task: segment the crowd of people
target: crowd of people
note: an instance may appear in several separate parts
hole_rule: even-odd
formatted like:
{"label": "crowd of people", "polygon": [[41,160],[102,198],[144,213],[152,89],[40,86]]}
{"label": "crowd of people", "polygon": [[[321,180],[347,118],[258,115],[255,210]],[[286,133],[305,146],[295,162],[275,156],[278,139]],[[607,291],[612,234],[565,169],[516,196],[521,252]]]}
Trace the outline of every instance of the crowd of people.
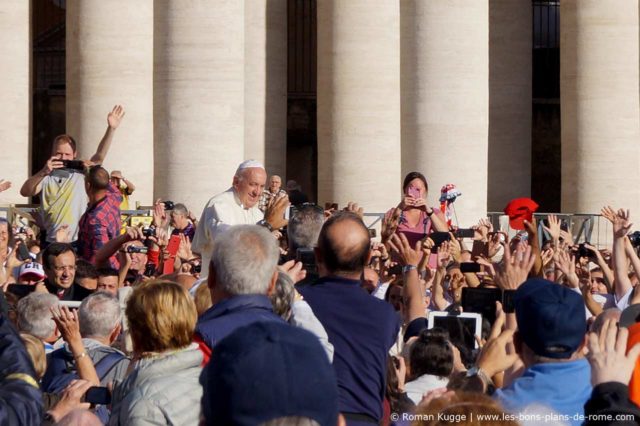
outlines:
{"label": "crowd of people", "polygon": [[640,423],[640,291],[634,291],[640,278],[640,265],[628,210],[604,207],[601,213],[611,223],[614,245],[610,248],[575,243],[570,231],[554,214],[537,224],[532,200],[516,199],[505,209],[516,235],[498,229],[484,217],[468,228],[457,227],[448,216],[445,193],[442,206],[430,206],[428,178],[416,171],[405,177],[398,203],[385,214],[379,239],[373,237],[363,221],[363,209],[353,202],[344,207],[312,204],[293,181],[284,190],[281,176],[272,175],[256,160],[240,163],[227,191],[211,197],[198,219],[185,204],[158,200],[150,213],[153,226],[123,227],[120,218],[135,187],[120,171],[108,172],[102,165],[125,111],[118,105],[108,115],[107,131],[90,160],[78,160],[75,140],[67,134],[55,138],[52,155],[43,168],[21,186],[22,196],[41,196],[37,221],[26,226],[0,219],[0,370],[0,424],[121,425],[405,425],[486,424],[623,425]]}

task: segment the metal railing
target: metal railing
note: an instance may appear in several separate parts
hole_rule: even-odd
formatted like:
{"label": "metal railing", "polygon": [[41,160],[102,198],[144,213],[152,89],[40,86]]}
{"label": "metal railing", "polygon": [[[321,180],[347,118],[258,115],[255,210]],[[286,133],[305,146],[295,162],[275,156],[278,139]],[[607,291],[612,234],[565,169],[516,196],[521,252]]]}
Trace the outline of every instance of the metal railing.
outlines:
{"label": "metal railing", "polygon": [[[574,243],[588,242],[599,248],[608,247],[612,242],[612,230],[610,222],[599,214],[576,214],[554,213],[558,218],[564,229],[571,233]],[[40,205],[28,204],[10,204],[8,205],[0,205],[0,217],[4,217],[11,223],[20,222],[24,225],[28,224],[20,218],[35,222],[34,214]],[[489,212],[487,215],[495,230],[505,232],[510,238],[516,235],[517,231],[509,227],[509,218],[502,212]],[[123,224],[129,222],[130,218],[143,216],[147,217],[151,216],[153,207],[137,205],[135,209],[121,211]],[[374,213],[364,213],[364,222],[368,228],[380,230],[385,213]],[[544,221],[550,213],[535,213],[540,240],[550,238],[543,226]]]}

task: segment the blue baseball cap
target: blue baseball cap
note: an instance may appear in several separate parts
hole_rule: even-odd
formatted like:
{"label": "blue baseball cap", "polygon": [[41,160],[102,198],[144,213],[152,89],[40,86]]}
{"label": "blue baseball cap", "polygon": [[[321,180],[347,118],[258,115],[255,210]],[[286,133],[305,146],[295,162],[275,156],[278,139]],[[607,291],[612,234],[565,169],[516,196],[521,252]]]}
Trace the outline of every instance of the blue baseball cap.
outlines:
{"label": "blue baseball cap", "polygon": [[581,295],[562,285],[540,278],[533,278],[527,280],[519,287],[514,296],[514,303],[519,333],[522,339],[536,355],[557,359],[563,359],[570,358],[583,342],[587,329],[584,301]]}
{"label": "blue baseball cap", "polygon": [[202,372],[200,380],[203,387],[202,407],[206,425],[254,425],[283,417],[299,416],[313,419],[321,425],[336,425],[338,416],[338,390],[334,370],[317,337],[308,332],[285,323],[274,322],[257,322],[238,329],[216,345],[209,363]]}

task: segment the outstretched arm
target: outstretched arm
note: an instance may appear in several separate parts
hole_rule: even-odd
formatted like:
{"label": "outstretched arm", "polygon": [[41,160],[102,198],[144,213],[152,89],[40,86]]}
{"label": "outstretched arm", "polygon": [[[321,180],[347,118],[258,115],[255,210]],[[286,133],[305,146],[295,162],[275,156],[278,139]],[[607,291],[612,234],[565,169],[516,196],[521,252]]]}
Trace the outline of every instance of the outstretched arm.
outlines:
{"label": "outstretched arm", "polygon": [[46,163],[42,169],[32,176],[27,179],[24,183],[20,190],[20,194],[25,197],[29,197],[37,195],[42,189],[42,183],[43,179],[51,173],[55,169],[62,168],[63,164],[61,160],[57,157],[53,155]]}
{"label": "outstretched arm", "polygon": [[390,239],[389,244],[392,250],[397,253],[400,259],[400,263],[403,267],[404,273],[404,293],[405,319],[407,323],[425,315],[426,307],[424,304],[424,298],[418,275],[417,266],[421,257],[421,249],[422,241],[416,243],[415,247],[412,248],[404,234],[394,234]]}
{"label": "outstretched arm", "polygon": [[625,251],[625,238],[632,225],[629,220],[630,214],[628,210],[619,209],[617,213],[610,207],[605,207],[602,211],[603,215],[612,222],[613,228],[613,235],[614,239],[612,252],[614,279],[614,293],[618,301],[633,287],[628,276],[628,264],[627,255]]}
{"label": "outstretched arm", "polygon": [[90,161],[96,164],[101,164],[104,160],[109,150],[115,131],[120,124],[125,112],[121,105],[116,105],[107,117],[108,125],[104,135],[95,153],[91,158]]}

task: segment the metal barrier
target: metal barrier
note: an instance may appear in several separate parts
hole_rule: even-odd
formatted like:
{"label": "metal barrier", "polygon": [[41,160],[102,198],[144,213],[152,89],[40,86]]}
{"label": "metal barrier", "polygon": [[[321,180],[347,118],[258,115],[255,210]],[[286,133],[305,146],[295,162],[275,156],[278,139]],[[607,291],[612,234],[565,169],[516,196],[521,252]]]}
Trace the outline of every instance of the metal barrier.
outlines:
{"label": "metal barrier", "polygon": [[[612,243],[612,230],[611,223],[599,214],[576,214],[554,213],[535,213],[538,229],[541,244],[543,239],[548,239],[549,237],[543,227],[543,221],[551,214],[555,214],[561,222],[563,226],[572,235],[574,243],[582,243],[587,242],[599,248],[609,247]],[[505,232],[511,238],[516,235],[518,231],[510,228],[508,216],[501,212],[490,212],[486,215],[490,220],[495,230]],[[368,228],[376,229],[380,229],[385,213],[365,213],[365,223]]]}
{"label": "metal barrier", "polygon": [[[576,214],[554,213],[566,229],[573,237],[575,243],[589,242],[598,248],[602,248],[610,246],[612,242],[612,228],[610,222],[599,214]],[[30,221],[36,222],[34,214],[40,205],[28,204],[12,204],[0,206],[0,216],[5,218],[13,224],[18,216]],[[518,232],[510,228],[508,218],[503,212],[490,212],[486,215],[490,220],[495,230],[503,231],[511,238]],[[128,222],[132,217],[141,216],[150,216],[154,207],[137,205],[136,210],[122,210],[123,223]],[[385,213],[364,213],[364,222],[368,228],[380,230]],[[534,213],[537,222],[540,239],[549,237],[543,227],[543,222],[551,213]]]}

